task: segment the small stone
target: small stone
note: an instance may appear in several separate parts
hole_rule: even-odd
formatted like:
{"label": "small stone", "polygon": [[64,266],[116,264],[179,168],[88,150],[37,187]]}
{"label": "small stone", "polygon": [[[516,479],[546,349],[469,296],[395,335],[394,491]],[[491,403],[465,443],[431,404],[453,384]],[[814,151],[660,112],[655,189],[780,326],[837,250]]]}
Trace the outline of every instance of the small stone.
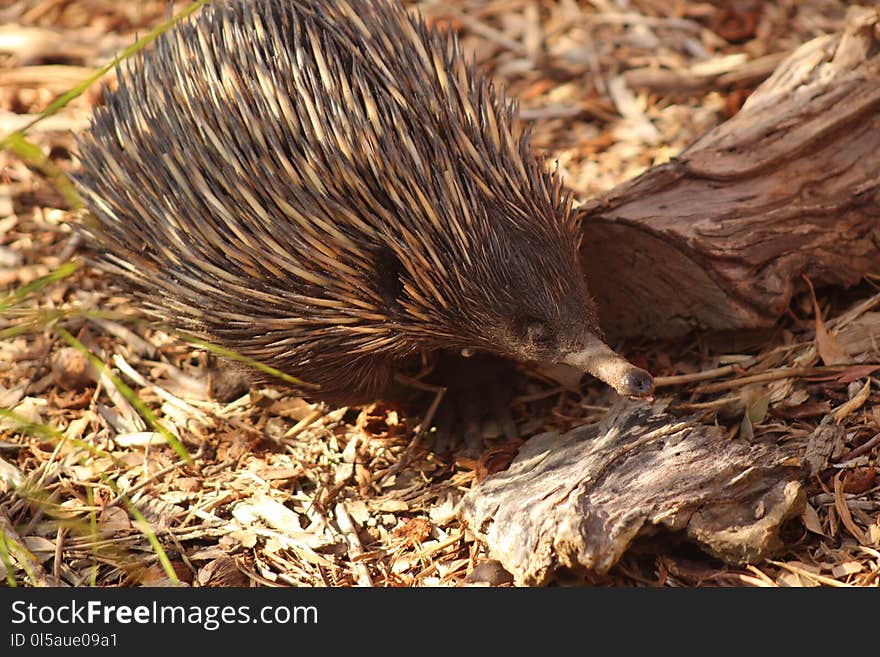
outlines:
{"label": "small stone", "polygon": [[72,347],[65,347],[54,353],[51,359],[51,369],[52,377],[57,386],[64,390],[81,390],[96,381],[94,371],[86,356],[78,350]]}
{"label": "small stone", "polygon": [[499,561],[495,560],[487,560],[476,566],[473,571],[466,576],[465,581],[469,584],[486,584],[490,586],[499,586],[505,584],[509,584],[513,582],[513,578],[512,574],[505,570]]}

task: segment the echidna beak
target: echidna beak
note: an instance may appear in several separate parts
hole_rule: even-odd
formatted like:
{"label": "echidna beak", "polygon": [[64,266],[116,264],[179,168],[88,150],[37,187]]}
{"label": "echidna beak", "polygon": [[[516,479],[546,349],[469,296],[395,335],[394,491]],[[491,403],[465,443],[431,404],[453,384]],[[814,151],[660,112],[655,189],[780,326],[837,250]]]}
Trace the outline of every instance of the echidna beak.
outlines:
{"label": "echidna beak", "polygon": [[581,351],[568,354],[562,358],[562,362],[580,369],[607,383],[621,395],[636,398],[650,398],[654,391],[654,383],[652,375],[646,371],[633,365],[597,338],[593,338]]}

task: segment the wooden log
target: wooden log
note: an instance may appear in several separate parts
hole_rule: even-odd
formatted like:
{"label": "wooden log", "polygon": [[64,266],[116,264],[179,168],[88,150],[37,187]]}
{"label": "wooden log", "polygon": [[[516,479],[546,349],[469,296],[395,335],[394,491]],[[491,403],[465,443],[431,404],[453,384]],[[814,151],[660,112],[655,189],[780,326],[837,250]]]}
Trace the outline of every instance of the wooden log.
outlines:
{"label": "wooden log", "polygon": [[662,530],[680,531],[708,552],[728,562],[738,564],[760,560],[783,546],[778,533],[784,521],[801,513],[805,499],[799,480],[805,471],[800,462],[774,446],[754,444],[741,440],[724,440],[722,428],[700,424],[697,416],[676,418],[664,412],[660,403],[651,406],[643,402],[622,399],[599,424],[579,427],[561,436],[553,432],[532,438],[525,444],[508,470],[491,476],[467,492],[459,506],[459,515],[487,547],[490,557],[499,561],[519,585],[543,585],[553,581],[561,567],[569,573],[602,574],[608,571],[637,537]]}
{"label": "wooden log", "polygon": [[818,285],[853,286],[867,273],[880,273],[880,23],[876,9],[853,7],[844,33],[817,38],[800,47],[752,94],[737,116],[703,136],[674,159],[580,207],[584,236],[582,258],[585,274],[600,307],[601,320],[609,336],[672,336],[696,328],[723,329],[769,326],[784,313],[804,274]]}

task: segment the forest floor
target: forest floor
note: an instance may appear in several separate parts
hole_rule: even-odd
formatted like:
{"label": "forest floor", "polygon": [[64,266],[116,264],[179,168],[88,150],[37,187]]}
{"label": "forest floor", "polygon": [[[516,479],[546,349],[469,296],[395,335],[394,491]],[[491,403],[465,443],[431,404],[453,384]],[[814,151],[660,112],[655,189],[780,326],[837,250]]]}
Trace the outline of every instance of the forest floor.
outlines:
{"label": "forest floor", "polygon": [[[84,265],[69,224],[81,220],[57,172],[76,172],[75,134],[84,130],[111,72],[25,132],[46,157],[42,162],[14,147],[0,152],[0,537],[0,581],[22,585],[167,585],[177,580],[197,586],[297,585],[452,586],[475,582],[488,555],[456,517],[455,505],[487,463],[433,452],[429,438],[417,439],[421,410],[381,405],[331,409],[291,396],[282,386],[219,390],[224,369],[216,356],[147,322],[105,274]],[[800,44],[842,27],[849,2],[834,0],[708,1],[447,0],[415,3],[432,23],[458,29],[463,45],[519,103],[538,150],[556,164],[579,199],[587,199],[674,156],[701,134],[729,118],[783,57]],[[880,389],[873,375],[880,367],[877,281],[868,280],[856,290],[819,290],[817,301],[801,294],[773,329],[615,345],[669,383],[659,391],[684,411],[700,408],[734,440],[797,441],[828,422],[841,427],[825,468],[806,483],[807,509],[785,529],[786,549],[772,559],[738,568],[669,541],[643,542],[594,584],[618,586],[877,586],[880,582]],[[26,126],[56,100],[170,16],[167,0],[0,0],[0,138]],[[615,396],[594,379],[568,389],[536,375],[512,408],[522,437],[596,421]],[[673,378],[743,362],[757,365],[726,370],[709,380]],[[155,427],[154,418],[193,456],[188,462]],[[848,362],[851,366],[823,369],[820,363]],[[103,365],[88,363],[81,344]],[[497,432],[485,427],[488,445]],[[174,2],[174,14],[190,3]],[[801,374],[779,375],[794,366]]]}

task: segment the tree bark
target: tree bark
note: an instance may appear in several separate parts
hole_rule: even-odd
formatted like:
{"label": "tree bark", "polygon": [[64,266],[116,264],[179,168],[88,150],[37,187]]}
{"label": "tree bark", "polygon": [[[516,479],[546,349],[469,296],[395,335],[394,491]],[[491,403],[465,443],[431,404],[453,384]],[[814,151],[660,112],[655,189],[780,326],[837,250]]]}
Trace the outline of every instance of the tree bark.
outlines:
{"label": "tree bark", "polygon": [[603,326],[612,338],[629,335],[660,337],[680,334],[695,328],[724,329],[769,326],[784,313],[804,274],[818,285],[853,286],[867,273],[880,273],[880,73],[880,23],[876,9],[853,8],[843,34],[818,38],[800,47],[752,94],[737,116],[703,136],[674,159],[580,207],[584,236],[582,259],[585,275],[598,302]]}

